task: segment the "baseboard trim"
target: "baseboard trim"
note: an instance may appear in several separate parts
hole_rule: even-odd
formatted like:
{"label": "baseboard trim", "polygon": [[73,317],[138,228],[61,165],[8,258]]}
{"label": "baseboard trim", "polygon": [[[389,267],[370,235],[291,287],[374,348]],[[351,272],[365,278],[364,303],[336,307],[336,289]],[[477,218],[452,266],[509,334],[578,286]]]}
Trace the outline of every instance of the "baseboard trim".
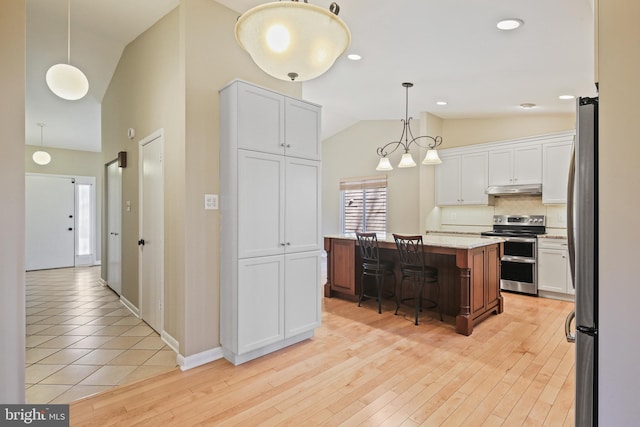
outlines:
{"label": "baseboard trim", "polygon": [[178,364],[181,370],[185,371],[219,359],[223,358],[223,355],[221,347],[219,347],[212,349],[208,350],[189,356],[185,357],[178,353],[177,360]]}
{"label": "baseboard trim", "polygon": [[173,337],[168,333],[164,330],[161,335],[161,338],[164,343],[168,346],[177,354],[179,354],[179,342]]}
{"label": "baseboard trim", "polygon": [[140,318],[140,313],[138,308],[129,301],[123,296],[121,294],[120,298],[120,302],[130,311],[138,318]]}
{"label": "baseboard trim", "polygon": [[99,284],[103,287],[108,287],[108,283],[102,278],[99,279]]}

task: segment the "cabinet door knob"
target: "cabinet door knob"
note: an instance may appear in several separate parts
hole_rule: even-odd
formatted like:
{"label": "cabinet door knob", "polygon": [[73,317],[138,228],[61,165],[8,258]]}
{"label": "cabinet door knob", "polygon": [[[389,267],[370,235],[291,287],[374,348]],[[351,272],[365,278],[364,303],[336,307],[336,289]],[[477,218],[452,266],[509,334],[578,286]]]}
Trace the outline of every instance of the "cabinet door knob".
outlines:
{"label": "cabinet door knob", "polygon": [[286,144],[286,147],[289,148],[292,146],[290,144]]}
{"label": "cabinet door knob", "polygon": [[285,243],[280,243],[280,245],[284,247],[285,245]]}

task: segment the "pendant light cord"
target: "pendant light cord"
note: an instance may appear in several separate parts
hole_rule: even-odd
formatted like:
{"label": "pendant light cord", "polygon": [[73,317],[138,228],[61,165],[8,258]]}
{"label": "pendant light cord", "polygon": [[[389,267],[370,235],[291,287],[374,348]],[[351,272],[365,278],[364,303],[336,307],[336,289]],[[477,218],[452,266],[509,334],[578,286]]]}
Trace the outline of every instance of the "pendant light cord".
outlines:
{"label": "pendant light cord", "polygon": [[68,12],[67,16],[68,20],[68,63],[70,66],[70,4],[71,0],[68,0]]}
{"label": "pendant light cord", "polygon": [[38,123],[38,127],[39,125],[41,129],[41,147],[43,147],[43,129],[45,125],[46,124],[40,123]]}

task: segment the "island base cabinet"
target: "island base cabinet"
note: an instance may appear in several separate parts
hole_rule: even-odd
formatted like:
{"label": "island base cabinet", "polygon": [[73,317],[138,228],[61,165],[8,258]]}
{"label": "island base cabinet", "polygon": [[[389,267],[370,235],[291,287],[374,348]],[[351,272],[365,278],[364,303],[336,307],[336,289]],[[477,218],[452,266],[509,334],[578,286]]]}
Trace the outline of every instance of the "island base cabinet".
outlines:
{"label": "island base cabinet", "polygon": [[320,251],[279,256],[273,256],[242,259],[238,261],[237,300],[243,302],[237,305],[236,312],[226,313],[237,321],[237,336],[225,336],[222,344],[224,357],[236,365],[311,337],[321,321],[320,294]]}

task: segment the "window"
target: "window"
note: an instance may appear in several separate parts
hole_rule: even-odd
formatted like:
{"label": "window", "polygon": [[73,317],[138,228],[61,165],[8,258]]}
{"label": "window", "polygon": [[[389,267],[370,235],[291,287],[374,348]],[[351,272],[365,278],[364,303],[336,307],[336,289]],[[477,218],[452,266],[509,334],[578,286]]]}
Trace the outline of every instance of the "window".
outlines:
{"label": "window", "polygon": [[345,179],[340,182],[342,212],[341,213],[341,223],[342,233],[355,233],[356,231],[369,232],[386,233],[387,217],[387,179],[385,175],[381,177],[372,177]]}

